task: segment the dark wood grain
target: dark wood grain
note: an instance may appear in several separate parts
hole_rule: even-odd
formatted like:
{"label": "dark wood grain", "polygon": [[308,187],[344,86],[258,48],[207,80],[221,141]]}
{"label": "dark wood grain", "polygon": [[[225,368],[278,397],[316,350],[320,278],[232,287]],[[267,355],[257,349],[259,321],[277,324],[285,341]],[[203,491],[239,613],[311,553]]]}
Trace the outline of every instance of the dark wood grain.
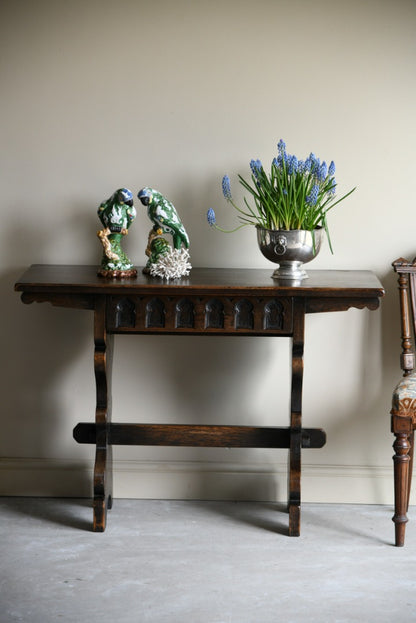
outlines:
{"label": "dark wood grain", "polygon": [[112,404],[111,389],[112,367],[113,336],[107,334],[105,323],[105,298],[97,296],[94,317],[94,368],[96,384],[96,415],[95,420],[97,429],[96,440],[96,454],[94,472],[93,529],[98,532],[104,532],[106,525],[107,511],[112,505],[112,480],[113,476],[112,463],[112,448],[108,438],[108,426],[111,421],[111,412]]}
{"label": "dark wood grain", "polygon": [[302,417],[302,396],[303,374],[304,334],[305,302],[305,298],[297,298],[295,302],[294,317],[294,323],[292,341],[292,369],[290,419],[290,445],[288,479],[289,532],[289,536],[300,536],[300,531],[301,481],[301,455],[302,441],[301,437]]}
{"label": "dark wood grain", "polygon": [[[107,428],[107,435],[108,443],[114,445],[171,446],[206,447],[261,448],[289,448],[291,428],[287,427],[254,427],[246,426],[154,424],[111,423]],[[79,423],[74,430],[74,438],[79,443],[96,444],[100,435],[100,427],[92,423]],[[301,429],[301,448],[320,448],[325,445],[326,437],[323,429]]]}
{"label": "dark wood grain", "polygon": [[[96,453],[94,472],[94,531],[105,531],[107,510],[112,504],[112,445],[166,445],[171,446],[289,448],[288,490],[289,536],[298,536],[300,532],[301,479],[301,450],[305,448],[321,448],[325,442],[325,433],[320,429],[302,429],[302,393],[305,314],[348,310],[350,307],[376,309],[384,291],[377,277],[369,271],[308,271],[309,277],[297,285],[273,280],[271,276],[272,270],[194,268],[189,277],[167,282],[138,272],[136,278],[109,280],[97,276],[97,266],[32,265],[15,284],[15,290],[22,293],[23,303],[49,302],[54,306],[94,310],[94,366],[96,385],[96,404],[95,423],[79,423],[74,430],[74,436],[78,443],[95,443]],[[113,338],[114,334],[226,335],[292,337],[292,371],[290,417],[289,427],[217,426],[169,424],[127,424],[111,423],[111,375]],[[404,466],[406,460],[399,446],[396,453],[403,457],[395,462]]]}
{"label": "dark wood grain", "polygon": [[16,291],[37,293],[85,293],[89,295],[93,293],[113,294],[142,292],[182,294],[192,291],[205,294],[262,295],[278,293],[279,296],[302,296],[310,298],[328,296],[331,300],[335,297],[343,297],[374,300],[384,295],[384,290],[376,276],[371,271],[325,270],[308,270],[309,277],[302,281],[300,285],[292,285],[272,279],[270,269],[227,269],[193,268],[189,276],[168,282],[142,274],[140,267],[137,277],[130,279],[107,280],[97,276],[98,267],[79,265],[32,265],[15,284]]}

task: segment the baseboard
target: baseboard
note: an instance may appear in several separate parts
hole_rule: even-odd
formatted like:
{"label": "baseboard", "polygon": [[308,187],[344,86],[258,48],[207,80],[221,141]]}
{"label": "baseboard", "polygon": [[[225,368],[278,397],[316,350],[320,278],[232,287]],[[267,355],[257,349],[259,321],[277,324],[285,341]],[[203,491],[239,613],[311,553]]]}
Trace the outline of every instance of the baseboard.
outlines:
{"label": "baseboard", "polygon": [[[252,464],[182,461],[120,461],[114,462],[114,494],[115,498],[232,500],[285,502],[287,494],[287,464]],[[0,496],[84,497],[92,496],[93,463],[52,459],[5,458],[0,460]],[[388,467],[329,465],[309,465],[304,463],[302,467],[302,498],[304,502],[329,503],[393,504],[393,487],[392,468]]]}

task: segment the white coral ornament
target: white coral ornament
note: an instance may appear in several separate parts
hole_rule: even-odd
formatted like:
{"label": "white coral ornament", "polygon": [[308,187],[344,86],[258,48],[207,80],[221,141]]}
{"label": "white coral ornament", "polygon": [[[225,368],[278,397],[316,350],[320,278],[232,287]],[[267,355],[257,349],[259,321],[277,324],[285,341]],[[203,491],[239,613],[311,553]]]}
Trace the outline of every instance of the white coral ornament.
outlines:
{"label": "white coral ornament", "polygon": [[152,263],[150,267],[150,275],[164,278],[168,280],[177,278],[188,275],[192,267],[190,263],[190,255],[188,250],[184,248],[167,251],[167,253],[160,255],[156,263]]}

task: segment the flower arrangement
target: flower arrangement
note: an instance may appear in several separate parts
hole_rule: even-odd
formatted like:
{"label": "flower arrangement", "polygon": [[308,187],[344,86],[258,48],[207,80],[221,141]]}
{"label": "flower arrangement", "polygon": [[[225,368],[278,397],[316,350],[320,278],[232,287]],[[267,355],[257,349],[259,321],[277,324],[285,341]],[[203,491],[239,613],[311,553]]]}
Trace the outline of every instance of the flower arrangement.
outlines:
{"label": "flower arrangement", "polygon": [[331,250],[332,250],[327,221],[327,214],[329,210],[349,196],[355,189],[355,187],[339,199],[336,199],[335,165],[332,160],[328,167],[325,161],[321,162],[312,152],[305,160],[298,160],[296,156],[287,153],[285,142],[281,139],[277,145],[278,155],[272,161],[270,173],[266,172],[260,160],[250,160],[251,184],[238,174],[239,182],[249,194],[252,204],[244,197],[245,209],[241,208],[233,201],[229,175],[224,175],[222,182],[222,189],[225,199],[237,210],[240,225],[231,230],[226,230],[217,225],[214,209],[210,208],[207,213],[208,224],[223,232],[230,233],[248,225],[274,230],[305,230],[313,232],[316,228],[324,227]]}

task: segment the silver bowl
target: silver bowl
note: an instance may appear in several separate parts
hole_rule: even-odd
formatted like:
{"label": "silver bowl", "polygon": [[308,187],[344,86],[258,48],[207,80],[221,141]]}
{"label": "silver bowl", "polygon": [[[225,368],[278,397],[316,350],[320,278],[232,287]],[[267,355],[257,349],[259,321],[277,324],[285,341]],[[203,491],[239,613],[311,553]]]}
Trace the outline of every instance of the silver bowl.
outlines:
{"label": "silver bowl", "polygon": [[307,274],[302,265],[309,262],[316,257],[320,249],[324,231],[323,228],[317,228],[313,232],[304,230],[273,230],[267,229],[257,226],[257,238],[259,247],[262,253],[268,260],[279,264],[279,268],[274,271],[272,277],[276,279],[281,279],[300,280],[306,278]]}

